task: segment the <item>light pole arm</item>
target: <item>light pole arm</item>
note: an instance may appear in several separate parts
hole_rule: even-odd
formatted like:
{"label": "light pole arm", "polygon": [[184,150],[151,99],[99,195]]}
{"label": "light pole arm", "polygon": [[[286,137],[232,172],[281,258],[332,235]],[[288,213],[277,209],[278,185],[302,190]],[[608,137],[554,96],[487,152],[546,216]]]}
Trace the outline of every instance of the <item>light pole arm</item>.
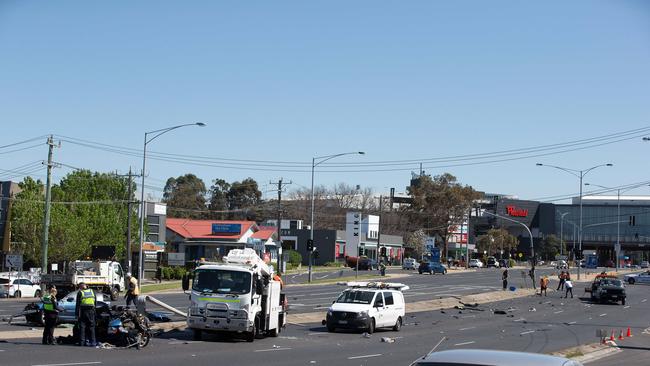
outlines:
{"label": "light pole arm", "polygon": [[[145,133],[145,145],[149,143],[158,137],[166,133],[176,129],[188,126],[196,125],[200,126],[204,126],[204,124],[194,123],[187,123],[189,124],[184,124],[170,127],[151,131]],[[154,136],[147,140],[147,136],[151,134],[155,134]]]}

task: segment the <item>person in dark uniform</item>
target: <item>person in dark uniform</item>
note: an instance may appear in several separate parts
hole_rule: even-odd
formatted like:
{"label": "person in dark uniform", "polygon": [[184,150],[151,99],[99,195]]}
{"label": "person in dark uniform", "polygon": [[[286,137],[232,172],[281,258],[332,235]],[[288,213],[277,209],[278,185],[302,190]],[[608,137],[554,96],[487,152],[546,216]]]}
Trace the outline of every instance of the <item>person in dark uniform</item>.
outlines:
{"label": "person in dark uniform", "polygon": [[[87,345],[92,347],[96,346],[95,329],[95,311],[96,297],[95,292],[91,289],[87,288],[86,284],[82,282],[79,285],[79,289],[76,300],[76,313],[79,326],[79,331],[80,341],[78,345],[81,346]],[[88,340],[86,338],[86,331],[90,336]]]}
{"label": "person in dark uniform", "polygon": [[504,292],[507,288],[508,284],[508,270],[506,269],[505,268],[502,274],[502,278],[503,288]]}
{"label": "person in dark uniform", "polygon": [[56,297],[57,293],[57,289],[54,287],[52,287],[47,295],[42,298],[44,317],[44,327],[42,341],[43,345],[55,345],[54,336],[54,329],[58,321],[58,314],[60,309]]}

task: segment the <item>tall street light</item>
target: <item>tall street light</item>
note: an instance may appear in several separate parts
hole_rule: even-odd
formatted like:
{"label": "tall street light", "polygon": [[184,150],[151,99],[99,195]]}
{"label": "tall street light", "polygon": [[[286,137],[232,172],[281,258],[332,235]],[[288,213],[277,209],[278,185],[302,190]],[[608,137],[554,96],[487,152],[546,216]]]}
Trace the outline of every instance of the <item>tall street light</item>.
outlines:
{"label": "tall street light", "polygon": [[[579,178],[580,183],[580,191],[579,204],[580,208],[579,215],[579,233],[578,231],[579,252],[582,253],[582,233],[583,211],[583,204],[582,200],[583,192],[583,180],[584,176],[593,170],[597,168],[606,166],[610,167],[614,164],[609,163],[597,165],[583,170],[579,170],[561,167],[553,165],[549,165],[540,163],[536,163],[537,166],[544,166],[553,168],[561,170],[575,176]],[[577,269],[577,279],[580,280],[580,267],[578,264]]]}
{"label": "tall street light", "polygon": [[[144,229],[144,223],[146,215],[146,204],[144,198],[145,179],[146,159],[147,144],[151,142],[158,137],[166,133],[176,129],[188,126],[198,126],[203,127],[207,125],[204,123],[199,122],[197,123],[193,123],[183,124],[166,128],[145,132],[144,136],[143,157],[142,173],[141,192],[140,226],[140,237],[139,260],[139,274],[138,279],[142,282],[144,275],[144,269],[143,248],[145,240]],[[148,135],[154,135],[151,137]]]}
{"label": "tall street light", "polygon": [[569,214],[570,214],[570,212],[566,212],[561,214],[561,254],[559,255],[563,256],[564,255],[563,251],[564,247],[563,234],[563,225],[564,217]]}
{"label": "tall street light", "polygon": [[[313,244],[314,237],[314,208],[315,204],[314,193],[314,181],[315,167],[331,159],[342,156],[349,155],[364,155],[365,152],[360,151],[358,152],[349,152],[336,154],[317,157],[312,158],[311,181],[311,216],[310,235],[310,239]],[[311,283],[312,281],[312,252],[309,252],[308,255],[309,264],[308,269],[308,282]],[[358,257],[357,260],[358,263]]]}
{"label": "tall street light", "polygon": [[619,268],[620,246],[620,234],[621,212],[621,207],[620,198],[621,194],[632,189],[647,185],[648,184],[637,185],[639,186],[630,187],[624,190],[620,188],[613,188],[591,183],[585,183],[584,186],[592,186],[602,188],[608,190],[616,190],[617,192],[617,237],[615,249],[615,259],[616,264],[615,266],[617,273]]}

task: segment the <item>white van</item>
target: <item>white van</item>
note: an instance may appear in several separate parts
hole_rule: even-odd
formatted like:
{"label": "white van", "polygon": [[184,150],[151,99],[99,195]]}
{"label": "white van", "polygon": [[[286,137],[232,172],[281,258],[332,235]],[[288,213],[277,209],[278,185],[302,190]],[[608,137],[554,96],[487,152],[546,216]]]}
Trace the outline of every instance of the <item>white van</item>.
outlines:
{"label": "white van", "polygon": [[405,303],[402,291],[409,289],[406,285],[395,283],[367,282],[352,282],[345,284],[349,287],[339,295],[337,299],[328,310],[326,319],[323,323],[329,332],[333,332],[338,328],[362,330],[372,333],[378,328],[391,328],[395,331],[400,331],[405,315]]}

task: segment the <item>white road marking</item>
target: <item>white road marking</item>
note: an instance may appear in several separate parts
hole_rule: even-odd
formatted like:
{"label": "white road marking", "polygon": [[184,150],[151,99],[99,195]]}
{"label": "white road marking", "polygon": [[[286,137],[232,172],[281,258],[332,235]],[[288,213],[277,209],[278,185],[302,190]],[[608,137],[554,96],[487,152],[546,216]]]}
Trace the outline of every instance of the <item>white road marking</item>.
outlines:
{"label": "white road marking", "polygon": [[378,357],[383,355],[381,354],[372,354],[370,355],[356,356],[348,357],[347,359],[349,360],[365,358]]}
{"label": "white road marking", "polygon": [[467,315],[469,316],[464,316],[460,318],[476,318],[476,315]]}
{"label": "white road marking", "polygon": [[467,328],[463,328],[459,329],[459,331],[463,331],[477,328],[475,327],[465,327]]}
{"label": "white road marking", "polygon": [[53,364],[49,364],[31,365],[34,366],[70,366],[85,365],[100,364],[103,362],[98,361],[95,361],[91,362],[85,362],[73,363]]}
{"label": "white road marking", "polygon": [[602,313],[604,314],[600,314],[599,317],[603,317],[607,315],[606,313]]}
{"label": "white road marking", "polygon": [[453,345],[455,346],[460,346],[472,344],[477,343],[474,341],[470,341],[468,342],[464,342],[456,344]]}
{"label": "white road marking", "polygon": [[564,312],[564,310],[560,310],[553,313],[555,314],[559,314],[563,312]]}
{"label": "white road marking", "polygon": [[513,320],[514,322],[518,322],[525,321],[525,319],[523,318],[519,318],[521,319]]}
{"label": "white road marking", "polygon": [[530,330],[532,331],[521,332],[520,335],[524,335],[533,333],[536,331],[534,330]]}
{"label": "white road marking", "polygon": [[573,325],[578,323],[575,321],[573,321],[566,324]]}
{"label": "white road marking", "polygon": [[624,309],[630,308],[630,305],[626,305],[625,307],[624,305]]}
{"label": "white road marking", "polygon": [[647,301],[647,299],[644,299],[640,302],[643,303]]}
{"label": "white road marking", "polygon": [[287,347],[285,348],[279,347],[281,348],[266,349],[260,350],[256,350],[253,352],[264,352],[277,351],[290,350],[292,349]]}
{"label": "white road marking", "polygon": [[321,306],[313,308],[314,310],[318,310],[329,309],[329,306]]}

